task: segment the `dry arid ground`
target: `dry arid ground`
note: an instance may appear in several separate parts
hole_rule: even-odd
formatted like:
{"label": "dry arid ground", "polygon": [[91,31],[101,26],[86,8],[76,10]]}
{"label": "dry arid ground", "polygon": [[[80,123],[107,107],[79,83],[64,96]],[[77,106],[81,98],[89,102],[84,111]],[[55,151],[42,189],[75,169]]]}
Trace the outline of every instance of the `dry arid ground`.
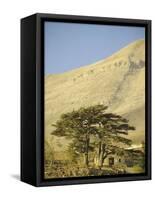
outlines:
{"label": "dry arid ground", "polygon": [[118,114],[128,119],[131,124],[136,127],[136,131],[129,133],[128,138],[132,139],[134,145],[138,145],[145,140],[145,75],[145,44],[144,40],[138,40],[122,49],[111,56],[105,59],[87,66],[83,66],[79,68],[60,74],[53,74],[45,76],[45,147],[45,157],[50,154],[46,151],[50,149],[66,157],[65,152],[68,142],[65,138],[59,138],[50,134],[55,129],[52,125],[58,120],[61,114],[73,111],[78,109],[81,107],[87,107],[92,105],[101,104],[108,106],[108,111]]}

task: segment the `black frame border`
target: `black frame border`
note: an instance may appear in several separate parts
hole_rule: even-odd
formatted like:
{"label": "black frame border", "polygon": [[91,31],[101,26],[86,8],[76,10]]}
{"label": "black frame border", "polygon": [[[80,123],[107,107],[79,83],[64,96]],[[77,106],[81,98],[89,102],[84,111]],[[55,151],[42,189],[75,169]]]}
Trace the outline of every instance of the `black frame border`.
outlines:
{"label": "black frame border", "polygon": [[[36,14],[36,69],[37,67],[36,74],[36,186],[53,186],[62,185],[94,183],[113,182],[127,181],[146,180],[151,180],[151,20],[128,19],[114,18],[97,17],[83,16],[65,15],[49,14],[42,14],[38,13],[40,14]],[[145,164],[146,166],[146,170],[144,174],[129,174],[109,176],[104,176],[82,177],[66,178],[48,179],[44,179],[44,117],[44,57],[44,21],[68,22],[73,23],[96,24],[104,24],[111,25],[128,26],[145,27],[145,55],[146,59],[145,78],[145,119],[146,129],[145,133],[146,147],[146,160]]]}

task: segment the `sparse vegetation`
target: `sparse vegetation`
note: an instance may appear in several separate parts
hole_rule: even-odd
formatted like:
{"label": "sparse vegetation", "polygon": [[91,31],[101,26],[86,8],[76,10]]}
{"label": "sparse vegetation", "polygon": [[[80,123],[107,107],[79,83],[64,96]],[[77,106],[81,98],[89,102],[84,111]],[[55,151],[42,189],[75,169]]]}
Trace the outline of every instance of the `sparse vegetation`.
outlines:
{"label": "sparse vegetation", "polygon": [[[143,40],[135,42],[128,47],[119,51],[119,53],[93,65],[79,68],[62,74],[52,75],[45,76],[45,155],[45,178],[56,178],[63,177],[112,175],[130,173],[141,173],[145,171],[145,152],[143,147],[133,147],[145,140],[145,115],[144,111],[145,101],[145,52],[145,44]],[[102,104],[108,105],[108,108]]]}
{"label": "sparse vegetation", "polygon": [[126,173],[125,164],[120,163],[120,158],[117,165],[110,164],[106,166],[104,163],[105,159],[111,155],[114,156],[123,156],[126,152],[125,147],[130,146],[132,141],[124,137],[124,135],[128,135],[128,130],[134,131],[135,127],[129,125],[128,120],[119,115],[111,113],[107,113],[106,111],[108,107],[101,105],[96,105],[85,108],[81,108],[76,111],[74,111],[61,115],[60,119],[54,124],[51,125],[55,127],[55,130],[51,134],[57,137],[66,137],[70,142],[67,151],[64,153],[67,153],[69,158],[65,163],[64,159],[52,164],[50,170],[48,167],[48,176],[60,177],[81,176],[91,176],[97,174],[103,175],[110,174]]}

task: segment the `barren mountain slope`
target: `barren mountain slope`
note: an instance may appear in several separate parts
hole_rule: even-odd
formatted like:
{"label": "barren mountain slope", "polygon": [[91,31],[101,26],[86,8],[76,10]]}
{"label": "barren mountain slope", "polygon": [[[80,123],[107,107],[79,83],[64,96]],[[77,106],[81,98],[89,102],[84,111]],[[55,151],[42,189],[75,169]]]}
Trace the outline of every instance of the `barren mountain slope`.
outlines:
{"label": "barren mountain slope", "polygon": [[53,129],[54,128],[50,125],[56,122],[59,118],[61,114],[77,109],[83,106],[85,107],[91,105],[100,104],[104,104],[109,106],[109,111],[119,114],[123,115],[130,120],[131,124],[136,126],[136,131],[128,136],[134,140],[135,143],[140,143],[144,138],[144,132],[145,128],[144,123],[145,83],[145,44],[143,40],[138,40],[124,48],[120,50],[120,51],[105,59],[96,63],[63,73],[64,74],[48,75],[45,78],[45,134],[47,141]]}

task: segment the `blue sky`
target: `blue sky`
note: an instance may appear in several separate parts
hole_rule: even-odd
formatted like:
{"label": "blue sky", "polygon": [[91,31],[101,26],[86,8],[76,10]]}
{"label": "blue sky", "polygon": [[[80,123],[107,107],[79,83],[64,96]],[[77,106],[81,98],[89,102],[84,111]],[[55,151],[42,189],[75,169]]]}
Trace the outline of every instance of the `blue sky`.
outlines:
{"label": "blue sky", "polygon": [[45,22],[45,36],[44,40],[45,58],[45,74],[56,74],[65,72],[85,65],[90,64],[103,59],[111,55],[123,47],[136,40],[145,38],[145,29],[142,27],[135,27],[103,25],[84,24],[56,22]]}

